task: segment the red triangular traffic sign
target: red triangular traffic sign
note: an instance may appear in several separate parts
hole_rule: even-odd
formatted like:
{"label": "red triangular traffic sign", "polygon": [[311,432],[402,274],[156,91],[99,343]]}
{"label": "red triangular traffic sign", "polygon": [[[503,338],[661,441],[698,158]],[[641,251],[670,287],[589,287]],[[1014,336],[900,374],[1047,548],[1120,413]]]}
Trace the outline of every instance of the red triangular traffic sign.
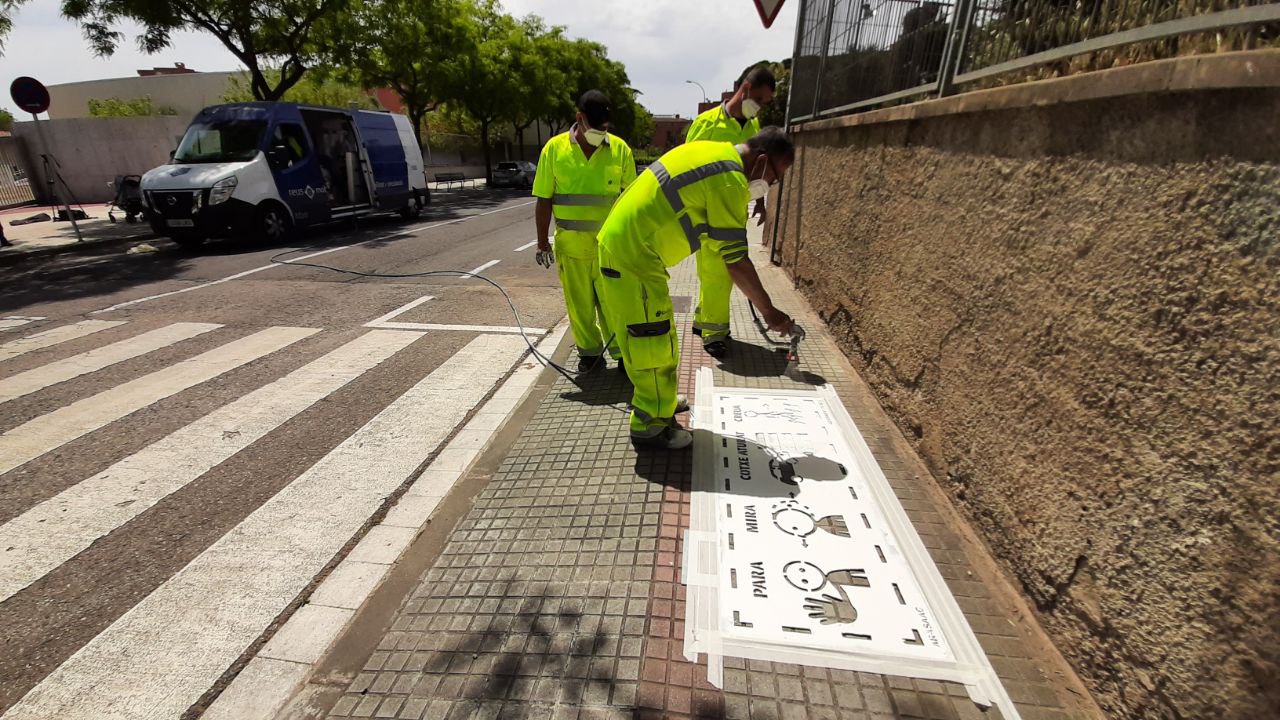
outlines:
{"label": "red triangular traffic sign", "polygon": [[757,9],[764,26],[766,29],[770,27],[776,18],[783,4],[784,0],[754,0]]}

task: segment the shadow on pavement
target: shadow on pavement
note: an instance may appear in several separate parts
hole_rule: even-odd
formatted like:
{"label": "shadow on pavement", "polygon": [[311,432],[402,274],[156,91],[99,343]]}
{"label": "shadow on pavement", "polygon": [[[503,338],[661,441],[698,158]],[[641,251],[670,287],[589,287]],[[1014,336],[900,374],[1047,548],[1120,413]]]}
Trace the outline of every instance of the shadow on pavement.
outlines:
{"label": "shadow on pavement", "polygon": [[[850,471],[844,465],[832,459],[811,455],[790,455],[783,451],[765,446],[753,440],[714,433],[706,430],[695,430],[695,444],[708,436],[713,447],[733,448],[739,456],[769,457],[769,471],[777,482],[768,497],[784,498],[795,492],[801,482],[813,482],[817,483],[843,480]],[[637,448],[634,469],[638,476],[650,482],[667,487],[688,491],[692,486],[693,452],[691,448],[673,451]],[[738,484],[727,482],[728,488],[717,480],[716,491],[737,494]],[[765,497],[756,492],[751,497]],[[732,470],[737,473],[737,465]]]}
{"label": "shadow on pavement", "polygon": [[828,381],[822,376],[811,372],[794,369],[788,372],[785,348],[771,348],[731,338],[728,341],[730,350],[727,356],[718,362],[720,369],[729,374],[745,377],[786,377],[794,381],[808,385],[823,385]]}

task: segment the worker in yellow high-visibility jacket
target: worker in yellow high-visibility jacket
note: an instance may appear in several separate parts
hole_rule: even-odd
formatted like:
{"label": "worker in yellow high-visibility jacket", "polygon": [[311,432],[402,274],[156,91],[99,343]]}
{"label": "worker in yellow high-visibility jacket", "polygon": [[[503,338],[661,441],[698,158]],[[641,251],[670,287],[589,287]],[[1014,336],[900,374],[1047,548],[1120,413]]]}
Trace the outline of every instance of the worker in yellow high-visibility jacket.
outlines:
{"label": "worker in yellow high-visibility jacket", "polygon": [[[766,66],[757,66],[747,70],[732,97],[721,105],[701,113],[691,124],[686,136],[686,142],[707,141],[742,143],[760,131],[758,112],[772,101],[776,83],[772,73]],[[706,352],[716,358],[724,357],[728,351],[727,339],[730,334],[730,297],[732,283],[724,260],[710,244],[701,246],[696,257],[699,282],[698,301],[694,319],[694,332],[700,334]],[[755,214],[764,222],[764,198],[756,200]]]}
{"label": "worker in yellow high-visibility jacket", "polygon": [[794,146],[780,129],[770,126],[740,145],[715,142],[689,142],[670,151],[648,167],[615,204],[599,234],[601,289],[611,326],[618,335],[627,373],[633,385],[631,436],[636,445],[672,449],[687,447],[693,435],[676,424],[678,347],[666,270],[703,246],[711,246],[725,259],[729,276],[760,311],[769,328],[785,334],[793,331],[793,321],[773,305],[747,255],[746,225],[748,200],[762,196],[794,162]]}
{"label": "worker in yellow high-visibility jacket", "polygon": [[[603,368],[606,345],[610,355],[620,362],[622,358],[617,341],[609,330],[598,287],[600,277],[596,236],[611,207],[625,188],[636,179],[636,170],[632,150],[622,139],[608,133],[610,106],[608,98],[599,90],[590,90],[580,98],[575,124],[567,131],[550,139],[541,153],[531,193],[538,198],[535,213],[539,263],[549,268],[558,256],[558,274],[564,293],[568,317],[579,355],[578,372],[589,372]],[[554,251],[548,237],[553,215],[556,226]]]}

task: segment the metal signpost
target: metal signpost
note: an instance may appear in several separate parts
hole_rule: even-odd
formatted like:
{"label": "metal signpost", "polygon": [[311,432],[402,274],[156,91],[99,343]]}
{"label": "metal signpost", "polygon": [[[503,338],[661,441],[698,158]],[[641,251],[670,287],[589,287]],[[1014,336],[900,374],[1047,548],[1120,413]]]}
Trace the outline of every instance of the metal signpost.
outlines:
{"label": "metal signpost", "polygon": [[78,241],[83,241],[74,213],[66,200],[72,193],[58,170],[59,164],[48,142],[38,115],[48,110],[50,103],[50,96],[46,87],[34,78],[23,76],[17,78],[11,83],[10,90],[11,98],[20,109],[31,113],[41,142],[43,169],[50,191],[55,218],[59,195],[56,188],[56,182],[61,182],[63,187],[62,204],[65,210],[67,219],[71,222]]}

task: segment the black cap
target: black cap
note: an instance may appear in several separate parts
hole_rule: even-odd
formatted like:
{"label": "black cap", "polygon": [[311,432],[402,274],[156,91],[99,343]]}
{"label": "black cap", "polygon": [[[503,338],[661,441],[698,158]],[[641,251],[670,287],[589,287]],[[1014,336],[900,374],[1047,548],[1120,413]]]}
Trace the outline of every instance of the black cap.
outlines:
{"label": "black cap", "polygon": [[584,93],[578,101],[577,108],[586,118],[589,125],[594,128],[601,129],[610,118],[610,100],[603,92],[593,89]]}

